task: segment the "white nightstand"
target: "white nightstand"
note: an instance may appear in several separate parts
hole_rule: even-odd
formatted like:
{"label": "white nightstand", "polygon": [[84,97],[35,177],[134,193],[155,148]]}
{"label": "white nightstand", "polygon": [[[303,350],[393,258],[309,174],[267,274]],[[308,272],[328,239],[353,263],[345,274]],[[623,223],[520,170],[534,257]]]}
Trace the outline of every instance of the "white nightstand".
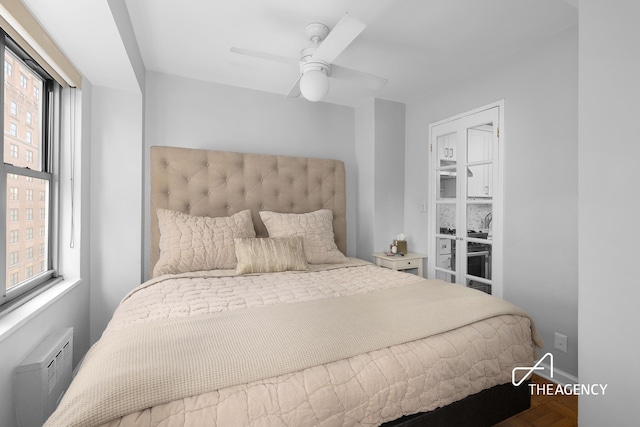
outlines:
{"label": "white nightstand", "polygon": [[424,278],[423,271],[423,260],[427,258],[426,255],[410,252],[403,256],[388,256],[382,252],[371,254],[375,259],[375,263],[376,265],[398,271],[413,269],[417,269],[418,275]]}

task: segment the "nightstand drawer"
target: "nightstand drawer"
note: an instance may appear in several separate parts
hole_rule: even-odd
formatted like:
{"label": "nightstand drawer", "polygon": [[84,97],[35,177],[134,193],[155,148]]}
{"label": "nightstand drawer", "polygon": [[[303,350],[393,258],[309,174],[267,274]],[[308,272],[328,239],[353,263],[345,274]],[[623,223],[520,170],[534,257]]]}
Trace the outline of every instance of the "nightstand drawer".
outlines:
{"label": "nightstand drawer", "polygon": [[415,259],[407,260],[399,259],[393,263],[396,269],[400,270],[412,268],[418,268],[418,265],[423,261],[419,259]]}

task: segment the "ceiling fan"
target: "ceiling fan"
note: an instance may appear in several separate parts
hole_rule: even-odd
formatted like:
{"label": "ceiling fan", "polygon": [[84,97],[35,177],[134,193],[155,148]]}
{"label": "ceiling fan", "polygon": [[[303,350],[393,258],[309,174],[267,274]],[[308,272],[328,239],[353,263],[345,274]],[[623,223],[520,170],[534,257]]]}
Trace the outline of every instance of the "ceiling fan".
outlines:
{"label": "ceiling fan", "polygon": [[305,26],[305,34],[312,43],[301,50],[300,59],[291,58],[272,54],[231,47],[231,52],[277,61],[298,66],[301,74],[285,96],[289,98],[302,96],[310,101],[321,101],[329,91],[329,77],[341,79],[368,87],[375,90],[379,90],[387,83],[387,79],[363,72],[354,70],[337,65],[332,63],[367,26],[363,23],[347,14],[336,24],[332,31],[323,23],[311,23]]}

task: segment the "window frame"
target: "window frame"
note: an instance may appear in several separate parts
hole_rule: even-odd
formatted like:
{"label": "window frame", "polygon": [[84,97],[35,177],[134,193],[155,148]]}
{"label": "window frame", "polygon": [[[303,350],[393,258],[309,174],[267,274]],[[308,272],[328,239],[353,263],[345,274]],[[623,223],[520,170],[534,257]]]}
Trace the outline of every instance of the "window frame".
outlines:
{"label": "window frame", "polygon": [[[42,90],[38,92],[42,107],[40,126],[41,142],[40,140],[41,151],[39,159],[34,158],[35,163],[40,163],[38,167],[33,168],[17,166],[11,163],[11,158],[5,159],[4,155],[5,139],[0,150],[0,244],[6,248],[10,238],[8,231],[8,191],[10,175],[35,178],[46,181],[48,198],[46,208],[50,214],[46,220],[47,239],[44,245],[46,270],[35,274],[21,281],[18,274],[19,284],[8,288],[0,285],[0,316],[4,314],[61,279],[56,269],[58,228],[54,226],[54,220],[57,216],[54,210],[58,205],[57,201],[58,193],[56,183],[58,171],[54,169],[55,144],[60,142],[57,134],[60,124],[54,122],[60,118],[59,100],[62,87],[47,73],[14,41],[0,28],[0,49],[4,56],[5,48],[9,49],[18,58],[34,73],[43,79]],[[9,278],[8,255],[4,249],[0,258],[0,277]],[[6,66],[0,70],[0,96],[3,100],[6,92],[4,85]],[[0,114],[0,125],[4,130],[4,114]]]}

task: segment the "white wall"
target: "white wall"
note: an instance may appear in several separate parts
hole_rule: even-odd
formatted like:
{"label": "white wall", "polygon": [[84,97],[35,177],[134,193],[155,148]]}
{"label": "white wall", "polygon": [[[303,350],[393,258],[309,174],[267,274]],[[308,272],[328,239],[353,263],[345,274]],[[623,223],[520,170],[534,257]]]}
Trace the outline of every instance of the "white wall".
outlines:
{"label": "white wall", "polygon": [[[145,177],[149,176],[148,166],[149,147],[156,145],[267,154],[331,158],[344,161],[346,170],[347,212],[347,250],[349,255],[355,255],[356,193],[356,176],[354,138],[354,109],[322,102],[312,103],[302,99],[287,99],[280,95],[183,78],[149,71],[146,78],[145,155]],[[145,227],[145,273],[149,273],[149,223]],[[147,182],[145,190],[145,218],[149,218],[149,186]]]}
{"label": "white wall", "polygon": [[640,3],[636,0],[618,0],[607,2],[592,0],[580,0],[580,82],[579,205],[579,269],[580,279],[579,298],[580,338],[579,377],[582,384],[608,384],[606,396],[581,396],[579,400],[579,426],[638,426],[637,406],[638,362],[640,347],[638,339],[640,288],[637,277],[640,248],[636,238],[635,226],[640,216],[640,203],[638,199],[638,165],[640,161],[640,144],[637,127],[640,110],[640,25]]}
{"label": "white wall", "polygon": [[[130,19],[129,12],[125,0],[107,0],[114,22],[116,25],[120,38],[129,60],[130,69],[124,70],[133,73],[140,89],[144,88],[145,84],[146,70],[139,48],[134,29]],[[124,82],[123,85],[120,89],[124,89]]]}
{"label": "white wall", "polygon": [[[427,215],[420,212],[420,201],[428,199],[428,124],[501,100],[505,99],[505,123],[503,134],[505,143],[504,208],[504,297],[529,311],[533,316],[546,344],[544,351],[553,351],[556,367],[577,376],[577,297],[578,277],[577,254],[577,84],[578,80],[577,51],[577,28],[573,27],[525,52],[497,61],[494,69],[479,71],[475,77],[421,97],[407,104],[405,220],[405,232],[411,237],[409,244],[417,250],[427,254]],[[568,354],[553,350],[553,334],[556,330],[568,336]]]}
{"label": "white wall", "polygon": [[99,338],[115,308],[128,291],[141,283],[142,243],[142,135],[143,112],[141,95],[103,87],[94,86],[92,95],[91,136],[91,271],[90,277],[91,287],[91,343]]}

